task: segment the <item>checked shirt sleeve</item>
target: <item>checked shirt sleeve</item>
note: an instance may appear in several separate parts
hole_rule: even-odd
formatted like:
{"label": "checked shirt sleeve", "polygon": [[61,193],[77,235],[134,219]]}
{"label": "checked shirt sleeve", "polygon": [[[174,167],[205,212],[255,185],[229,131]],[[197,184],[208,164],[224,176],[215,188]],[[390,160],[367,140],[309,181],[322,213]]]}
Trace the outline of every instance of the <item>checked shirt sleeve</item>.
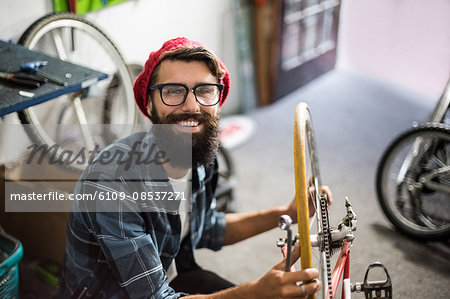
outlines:
{"label": "checked shirt sleeve", "polygon": [[[115,211],[92,211],[82,214],[85,224],[92,235],[94,235],[100,246],[101,250],[111,269],[114,278],[120,286],[125,289],[130,298],[178,298],[184,295],[175,291],[169,287],[166,273],[162,265],[157,247],[151,233],[152,229],[147,227],[142,214],[133,200],[118,200],[108,202],[108,208]],[[84,183],[80,191],[90,193],[108,190],[114,190],[127,193],[119,180],[106,184],[101,178],[96,182]]]}
{"label": "checked shirt sleeve", "polygon": [[218,172],[218,165],[216,162],[213,167],[208,169],[200,168],[197,169],[200,180],[204,179],[205,184],[200,187],[193,195],[196,199],[196,203],[199,215],[202,220],[202,229],[201,233],[198,231],[191,232],[196,243],[196,248],[208,248],[216,251],[222,249],[226,222],[225,221],[225,213],[217,211],[216,206],[215,191],[218,178],[217,174]]}
{"label": "checked shirt sleeve", "polygon": [[[225,213],[219,212],[214,208],[210,208],[206,210],[204,228],[200,241],[197,246],[197,248],[208,248],[212,250],[216,251],[220,250],[223,246],[224,233],[225,229]],[[215,203],[212,204],[215,205]]]}

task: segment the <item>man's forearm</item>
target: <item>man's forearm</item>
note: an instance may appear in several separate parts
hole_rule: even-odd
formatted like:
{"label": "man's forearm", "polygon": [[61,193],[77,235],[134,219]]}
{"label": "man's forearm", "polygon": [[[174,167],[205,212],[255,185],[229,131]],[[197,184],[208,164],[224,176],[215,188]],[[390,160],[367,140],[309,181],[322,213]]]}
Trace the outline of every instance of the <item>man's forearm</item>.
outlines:
{"label": "man's forearm", "polygon": [[[208,295],[201,295],[187,296],[187,298],[198,299],[260,299],[297,298],[316,293],[321,288],[321,283],[317,280],[319,273],[317,269],[309,269],[293,272],[285,272],[285,260],[283,259],[278,263],[263,276],[255,281],[248,282],[238,286]],[[296,244],[292,253],[293,258],[292,262],[296,262],[300,255],[300,248]],[[297,283],[301,281],[305,282],[306,287],[304,289],[299,287]]]}
{"label": "man's forearm", "polygon": [[288,213],[288,206],[279,206],[271,209],[248,213],[232,213],[226,215],[226,223],[224,241],[224,245],[230,245],[269,230],[276,227],[279,217],[283,214]]}

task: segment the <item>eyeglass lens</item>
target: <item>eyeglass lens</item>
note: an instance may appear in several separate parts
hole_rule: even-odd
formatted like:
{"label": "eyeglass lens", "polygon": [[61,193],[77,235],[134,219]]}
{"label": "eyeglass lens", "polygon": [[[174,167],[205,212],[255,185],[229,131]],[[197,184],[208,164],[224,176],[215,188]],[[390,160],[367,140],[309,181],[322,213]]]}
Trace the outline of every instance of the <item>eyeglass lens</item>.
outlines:
{"label": "eyeglass lens", "polygon": [[[194,94],[198,102],[203,105],[213,105],[217,103],[219,99],[220,95],[220,90],[218,86],[213,84],[205,84],[194,87]],[[164,102],[168,105],[178,105],[182,103],[187,95],[189,88],[185,86],[181,85],[169,85],[164,86],[161,90],[161,94]]]}

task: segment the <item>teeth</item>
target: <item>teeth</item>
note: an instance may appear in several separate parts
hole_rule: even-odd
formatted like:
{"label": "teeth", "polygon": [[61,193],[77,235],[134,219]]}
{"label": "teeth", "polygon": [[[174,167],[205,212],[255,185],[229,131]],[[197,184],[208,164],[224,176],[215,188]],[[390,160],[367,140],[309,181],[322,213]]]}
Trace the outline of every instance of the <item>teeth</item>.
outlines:
{"label": "teeth", "polygon": [[199,122],[198,124],[198,121],[182,121],[178,123],[180,126],[187,127],[193,127],[198,126]]}

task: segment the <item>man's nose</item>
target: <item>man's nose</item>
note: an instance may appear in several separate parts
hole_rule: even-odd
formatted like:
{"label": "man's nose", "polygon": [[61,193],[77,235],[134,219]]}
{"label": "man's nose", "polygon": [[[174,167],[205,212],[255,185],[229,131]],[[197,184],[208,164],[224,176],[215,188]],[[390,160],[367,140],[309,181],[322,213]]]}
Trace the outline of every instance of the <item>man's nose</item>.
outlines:
{"label": "man's nose", "polygon": [[189,89],[186,100],[185,101],[182,106],[182,108],[184,111],[197,112],[200,110],[200,105],[197,101],[193,91],[192,89]]}

